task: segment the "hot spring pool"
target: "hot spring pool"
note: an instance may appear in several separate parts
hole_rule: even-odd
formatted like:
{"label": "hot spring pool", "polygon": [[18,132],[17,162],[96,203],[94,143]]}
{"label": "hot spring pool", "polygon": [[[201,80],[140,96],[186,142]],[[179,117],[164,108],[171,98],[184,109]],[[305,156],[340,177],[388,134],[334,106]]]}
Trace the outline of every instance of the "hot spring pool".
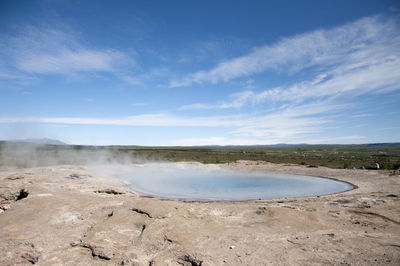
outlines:
{"label": "hot spring pool", "polygon": [[130,171],[125,170],[124,173],[120,173],[118,177],[130,182],[130,188],[134,191],[144,194],[174,199],[185,200],[208,200],[235,201],[257,199],[265,199],[312,196],[342,192],[354,188],[351,184],[335,180],[324,178],[294,175],[245,172],[228,170],[215,165],[202,165],[179,163],[149,163],[133,166]]}

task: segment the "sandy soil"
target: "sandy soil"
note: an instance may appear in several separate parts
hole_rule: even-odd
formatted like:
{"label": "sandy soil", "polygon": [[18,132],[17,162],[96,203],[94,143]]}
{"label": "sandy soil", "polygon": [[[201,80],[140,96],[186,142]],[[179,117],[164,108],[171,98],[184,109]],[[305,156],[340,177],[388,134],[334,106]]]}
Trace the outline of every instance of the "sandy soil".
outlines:
{"label": "sandy soil", "polygon": [[18,169],[3,167],[0,172],[0,265],[30,264],[53,265],[253,265],[400,265],[400,176],[384,171],[344,170],[242,161],[237,163],[220,166],[244,170],[297,174],[335,178],[349,182],[359,187],[351,191],[332,195],[291,199],[257,200],[242,202],[185,202],[155,198],[138,194],[123,187],[124,182],[88,171],[87,167],[75,166],[64,166]]}

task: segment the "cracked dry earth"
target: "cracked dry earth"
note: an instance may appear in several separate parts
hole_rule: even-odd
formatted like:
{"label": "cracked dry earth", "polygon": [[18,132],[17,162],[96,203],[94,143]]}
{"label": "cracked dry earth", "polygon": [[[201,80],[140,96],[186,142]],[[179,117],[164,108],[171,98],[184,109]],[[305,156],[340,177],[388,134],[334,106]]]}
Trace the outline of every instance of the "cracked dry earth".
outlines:
{"label": "cracked dry earth", "polygon": [[127,189],[121,181],[89,172],[87,168],[79,166],[59,166],[18,169],[4,167],[0,169],[0,265],[34,264],[47,265],[267,265],[400,265],[400,176],[383,171],[338,170],[289,165],[279,165],[267,163],[239,161],[233,164],[220,166],[243,170],[322,176],[348,181],[359,187],[354,190],[333,195],[292,199],[258,200],[242,202],[184,202],[140,195]]}

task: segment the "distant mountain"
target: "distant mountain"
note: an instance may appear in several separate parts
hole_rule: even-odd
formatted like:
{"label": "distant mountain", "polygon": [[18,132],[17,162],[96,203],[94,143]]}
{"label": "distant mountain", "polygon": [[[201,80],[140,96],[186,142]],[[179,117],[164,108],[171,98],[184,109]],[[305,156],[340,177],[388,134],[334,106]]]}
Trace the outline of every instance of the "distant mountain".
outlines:
{"label": "distant mountain", "polygon": [[46,138],[42,138],[40,139],[29,139],[15,140],[12,141],[16,142],[25,142],[37,144],[57,145],[67,145],[67,144],[59,140],[52,139]]}

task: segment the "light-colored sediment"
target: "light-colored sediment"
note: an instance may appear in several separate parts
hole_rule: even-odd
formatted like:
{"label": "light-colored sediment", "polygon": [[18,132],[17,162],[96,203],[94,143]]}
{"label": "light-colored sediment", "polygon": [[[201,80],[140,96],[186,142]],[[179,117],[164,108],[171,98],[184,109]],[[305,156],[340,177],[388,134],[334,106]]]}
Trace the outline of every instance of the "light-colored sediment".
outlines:
{"label": "light-colored sediment", "polygon": [[347,181],[359,187],[354,190],[333,195],[290,199],[260,200],[241,202],[185,202],[141,196],[123,187],[123,182],[92,173],[87,168],[78,166],[59,166],[23,169],[0,168],[0,265],[30,264],[49,265],[55,264],[72,265],[301,265],[400,265],[400,175],[392,175],[387,171],[339,170],[289,165],[279,165],[261,162],[241,161],[233,164],[220,166],[247,170],[329,177]]}

